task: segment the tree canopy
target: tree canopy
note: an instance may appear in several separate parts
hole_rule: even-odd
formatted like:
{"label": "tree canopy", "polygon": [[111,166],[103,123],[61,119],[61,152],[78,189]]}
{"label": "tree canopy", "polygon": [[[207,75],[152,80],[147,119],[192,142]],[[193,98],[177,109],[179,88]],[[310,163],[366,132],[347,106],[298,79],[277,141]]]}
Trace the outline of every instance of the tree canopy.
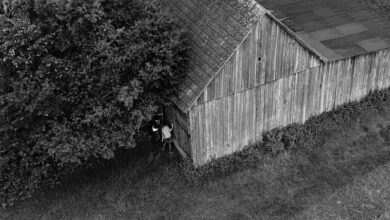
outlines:
{"label": "tree canopy", "polygon": [[2,11],[0,35],[0,138],[0,200],[11,202],[16,198],[27,198],[42,183],[53,183],[64,173],[87,162],[92,158],[112,158],[117,148],[130,148],[135,146],[135,136],[144,120],[149,118],[159,103],[168,103],[185,76],[186,58],[185,30],[176,25],[165,9],[153,0],[25,0],[17,2]]}

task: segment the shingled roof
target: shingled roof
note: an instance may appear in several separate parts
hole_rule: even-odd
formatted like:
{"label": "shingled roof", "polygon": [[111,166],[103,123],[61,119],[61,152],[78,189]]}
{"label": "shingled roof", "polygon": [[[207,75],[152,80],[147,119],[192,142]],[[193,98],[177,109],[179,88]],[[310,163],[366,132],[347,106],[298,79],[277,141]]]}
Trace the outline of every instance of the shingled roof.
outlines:
{"label": "shingled roof", "polygon": [[329,61],[333,61],[383,49],[390,47],[390,22],[386,15],[369,7],[370,1],[366,0],[256,0],[263,6],[272,12],[276,17],[293,31],[297,35]]}
{"label": "shingled roof", "polygon": [[173,100],[183,112],[187,112],[193,103],[215,76],[223,65],[234,52],[238,46],[245,38],[253,26],[260,18],[265,13],[265,9],[260,6],[255,0],[164,0],[172,13],[177,19],[179,23],[187,28],[189,32],[189,41],[190,43],[188,75],[185,81],[181,86],[179,96]]}

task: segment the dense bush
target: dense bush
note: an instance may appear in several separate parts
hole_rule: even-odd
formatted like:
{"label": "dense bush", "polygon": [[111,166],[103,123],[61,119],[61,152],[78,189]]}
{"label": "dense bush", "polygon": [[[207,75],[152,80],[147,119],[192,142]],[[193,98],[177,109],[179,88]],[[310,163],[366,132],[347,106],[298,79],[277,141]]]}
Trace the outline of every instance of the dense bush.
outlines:
{"label": "dense bush", "polygon": [[263,134],[263,141],[255,143],[244,148],[243,150],[224,157],[213,160],[209,163],[195,169],[191,160],[186,160],[180,164],[180,170],[183,176],[187,181],[202,184],[219,177],[227,176],[235,172],[247,169],[257,168],[265,157],[273,157],[288,151],[309,151],[320,145],[327,137],[327,133],[334,132],[335,129],[345,129],[363,118],[368,118],[378,113],[383,106],[383,103],[390,101],[390,89],[372,92],[359,102],[351,102],[336,108],[329,112],[325,112],[320,115],[311,118],[303,124],[295,123],[282,128],[276,128]]}
{"label": "dense bush", "polygon": [[167,103],[177,91],[177,86],[185,76],[186,54],[185,32],[175,24],[166,11],[155,0],[26,0],[16,2],[11,11],[1,17],[0,44],[1,69],[0,76],[0,200],[11,204],[15,199],[29,197],[36,187],[43,183],[54,184],[61,175],[95,158],[112,158],[117,148],[130,148],[135,146],[135,136],[144,120],[148,119],[159,103]]}

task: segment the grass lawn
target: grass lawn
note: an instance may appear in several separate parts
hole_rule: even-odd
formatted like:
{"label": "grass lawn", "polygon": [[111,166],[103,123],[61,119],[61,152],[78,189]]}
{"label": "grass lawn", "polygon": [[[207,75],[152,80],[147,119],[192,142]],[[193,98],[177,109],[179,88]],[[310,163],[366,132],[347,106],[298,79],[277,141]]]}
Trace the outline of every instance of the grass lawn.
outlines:
{"label": "grass lawn", "polygon": [[165,162],[158,166],[147,167],[144,160],[136,161],[133,154],[122,154],[118,160],[109,162],[93,170],[87,170],[67,179],[62,186],[49,190],[45,190],[30,200],[12,209],[0,211],[0,219],[390,219],[390,100],[364,107],[364,112],[351,120],[335,123],[338,125],[321,132],[312,144],[311,148],[305,148],[284,152],[274,156],[264,153],[252,167],[240,169],[227,175],[211,176],[199,182],[189,182],[175,162]]}

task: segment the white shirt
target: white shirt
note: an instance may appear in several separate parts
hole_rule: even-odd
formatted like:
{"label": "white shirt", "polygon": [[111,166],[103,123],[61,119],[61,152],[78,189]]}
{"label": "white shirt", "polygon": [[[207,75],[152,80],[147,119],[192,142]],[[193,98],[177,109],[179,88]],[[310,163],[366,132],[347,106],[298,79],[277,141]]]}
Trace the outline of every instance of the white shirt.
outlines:
{"label": "white shirt", "polygon": [[163,139],[167,139],[171,138],[171,132],[173,128],[173,125],[172,128],[170,128],[166,125],[162,127],[162,137]]}

